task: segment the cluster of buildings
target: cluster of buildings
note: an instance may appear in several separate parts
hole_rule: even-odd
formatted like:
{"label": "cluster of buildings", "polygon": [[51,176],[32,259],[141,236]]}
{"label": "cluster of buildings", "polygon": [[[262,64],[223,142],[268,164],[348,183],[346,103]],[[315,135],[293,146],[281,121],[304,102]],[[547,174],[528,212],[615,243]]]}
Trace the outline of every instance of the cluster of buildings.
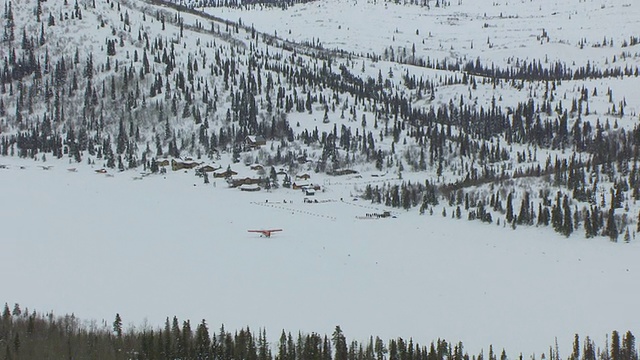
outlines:
{"label": "cluster of buildings", "polygon": [[205,183],[207,183],[210,176],[214,178],[227,180],[226,181],[231,188],[238,188],[243,191],[259,191],[263,189],[270,189],[280,186],[300,190],[307,196],[314,196],[315,192],[321,190],[321,186],[310,182],[311,175],[306,173],[295,176],[293,182],[289,175],[282,169],[276,172],[274,178],[273,174],[268,174],[265,168],[261,164],[248,165],[248,171],[241,171],[242,173],[232,170],[229,165],[224,171],[221,166],[215,166],[187,159],[183,160],[179,159],[165,159],[157,162],[158,166],[162,168],[170,166],[173,171],[195,169],[196,175],[205,178]]}

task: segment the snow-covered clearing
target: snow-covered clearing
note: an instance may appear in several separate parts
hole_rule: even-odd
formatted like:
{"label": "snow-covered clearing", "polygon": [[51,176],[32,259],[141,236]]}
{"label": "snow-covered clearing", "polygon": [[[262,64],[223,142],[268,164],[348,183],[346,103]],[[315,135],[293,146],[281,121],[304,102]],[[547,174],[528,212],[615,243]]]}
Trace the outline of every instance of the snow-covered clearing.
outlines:
{"label": "snow-covered clearing", "polygon": [[[562,61],[582,66],[589,62],[602,66],[615,55],[620,56],[620,45],[629,40],[629,35],[637,32],[637,20],[640,13],[640,4],[627,0],[591,1],[560,1],[554,0],[532,1],[495,1],[491,0],[451,1],[448,7],[435,7],[435,1],[430,2],[431,7],[411,5],[404,2],[326,0],[293,6],[284,11],[278,8],[261,8],[257,6],[251,9],[205,8],[206,12],[254,27],[259,31],[280,36],[286,39],[322,45],[325,49],[339,49],[364,55],[371,54],[381,55],[387,50],[393,49],[398,57],[404,49],[409,56],[415,45],[415,56],[433,59],[459,59],[492,61],[499,66],[505,66],[509,59]],[[638,52],[632,48],[627,48],[631,55]]]}
{"label": "snow-covered clearing", "polygon": [[[605,334],[614,329],[638,332],[637,285],[640,281],[639,243],[611,243],[604,238],[560,237],[547,229],[527,228],[512,229],[443,217],[438,207],[432,216],[399,211],[396,218],[360,220],[355,217],[384,210],[352,197],[353,185],[345,178],[310,178],[314,182],[326,185],[326,191],[315,194],[320,203],[304,203],[300,191],[281,189],[272,192],[247,193],[228,188],[220,179],[206,185],[191,172],[173,172],[134,180],[137,174],[131,171],[106,176],[85,165],[68,165],[67,161],[24,162],[14,158],[2,158],[8,169],[0,169],[1,239],[0,265],[3,299],[40,311],[73,312],[82,319],[104,319],[109,324],[118,311],[126,325],[159,327],[167,316],[198,321],[204,317],[213,328],[223,323],[227,329],[264,327],[274,343],[282,330],[329,333],[339,324],[349,338],[367,342],[369,335],[391,338],[399,336],[424,344],[438,338],[463,342],[471,354],[493,343],[494,349],[505,348],[510,356],[545,352],[557,336],[562,356],[569,353],[573,334],[589,335],[604,347]],[[268,240],[247,232],[248,228],[284,228]],[[45,171],[39,165],[54,165]],[[77,166],[77,173],[66,169]]]}

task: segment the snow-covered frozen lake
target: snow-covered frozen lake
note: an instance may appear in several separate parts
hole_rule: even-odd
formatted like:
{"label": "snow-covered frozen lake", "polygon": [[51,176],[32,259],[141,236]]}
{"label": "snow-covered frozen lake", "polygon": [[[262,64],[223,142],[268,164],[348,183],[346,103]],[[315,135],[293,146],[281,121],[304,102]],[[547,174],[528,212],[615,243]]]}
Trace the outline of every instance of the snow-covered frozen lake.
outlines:
{"label": "snow-covered frozen lake", "polygon": [[[557,336],[562,356],[568,354],[574,333],[590,337],[603,347],[606,334],[614,330],[638,332],[637,286],[640,282],[639,244],[611,243],[606,239],[561,238],[548,229],[512,229],[443,217],[438,207],[432,216],[400,211],[396,219],[360,220],[355,217],[382,210],[371,208],[369,202],[352,200],[353,186],[345,179],[324,181],[327,190],[316,197],[330,202],[306,205],[300,192],[282,189],[271,193],[246,193],[227,188],[222,181],[205,185],[193,173],[173,172],[134,181],[135,173],[128,171],[108,177],[83,164],[73,173],[65,161],[49,161],[50,170],[41,169],[42,162],[23,162],[10,158],[1,159],[9,168],[0,170],[0,226],[0,271],[3,275],[2,299],[41,312],[72,313],[81,318],[111,321],[118,311],[127,325],[160,327],[167,316],[196,322],[204,318],[215,329],[224,323],[226,329],[265,328],[274,343],[282,330],[329,333],[339,324],[348,338],[366,342],[371,334],[386,339],[401,336],[425,344],[438,338],[462,342],[472,355],[492,343],[495,349],[505,348],[510,356],[545,352]],[[268,239],[246,232],[250,228],[282,227],[284,231]]]}

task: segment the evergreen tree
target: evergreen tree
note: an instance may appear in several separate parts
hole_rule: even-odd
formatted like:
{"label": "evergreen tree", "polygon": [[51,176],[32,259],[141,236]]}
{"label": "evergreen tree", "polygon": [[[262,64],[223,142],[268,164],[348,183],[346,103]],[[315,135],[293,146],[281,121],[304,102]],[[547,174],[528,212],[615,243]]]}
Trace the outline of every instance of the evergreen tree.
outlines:
{"label": "evergreen tree", "polygon": [[281,335],[279,340],[278,351],[277,355],[276,356],[276,360],[291,360],[293,359],[289,359],[288,355],[287,342],[287,336],[284,330],[282,330]]}
{"label": "evergreen tree", "polygon": [[622,360],[621,355],[621,350],[619,333],[618,332],[614,330],[612,333],[611,339],[610,356],[610,360]]}
{"label": "evergreen tree", "polygon": [[573,231],[573,222],[571,213],[571,209],[569,205],[568,195],[565,195],[563,199],[563,212],[564,214],[562,226],[562,232],[565,236],[569,237]]}
{"label": "evergreen tree", "polygon": [[593,232],[591,215],[589,210],[586,210],[585,217],[584,221],[585,235],[586,238],[590,238],[595,236],[594,232]]}
{"label": "evergreen tree", "polygon": [[15,39],[15,26],[13,12],[12,8],[12,4],[13,3],[9,2],[7,7],[7,3],[5,3],[5,16],[4,14],[5,19],[4,36],[3,38],[4,42],[13,42]]}
{"label": "evergreen tree", "polygon": [[522,201],[519,214],[517,218],[517,223],[520,224],[529,224],[531,220],[529,209],[530,209],[529,193],[525,191]]}
{"label": "evergreen tree", "polygon": [[22,311],[18,303],[15,303],[14,306],[12,313],[13,316],[18,317],[22,314]]}
{"label": "evergreen tree", "polygon": [[583,356],[583,360],[596,360],[596,352],[595,347],[593,343],[589,337],[587,336],[584,341]]}
{"label": "evergreen tree", "polygon": [[126,132],[124,125],[123,120],[121,117],[119,124],[119,128],[118,132],[116,150],[117,154],[123,154],[127,145],[128,141],[128,140]]}
{"label": "evergreen tree", "polygon": [[346,340],[339,325],[336,327],[332,336],[332,340],[335,352],[334,360],[348,360],[347,345]]}
{"label": "evergreen tree", "polygon": [[631,331],[627,331],[625,335],[623,336],[621,353],[622,357],[622,360],[638,360],[638,355],[635,342],[635,338]]}
{"label": "evergreen tree", "polygon": [[[618,233],[617,225],[616,225],[614,209],[612,209],[614,208],[610,209],[607,218],[607,222],[605,230],[605,235],[606,235],[612,240],[610,241],[616,242],[619,234]],[[620,360],[618,359],[611,359],[614,360]]]}
{"label": "evergreen tree", "polygon": [[580,350],[579,335],[577,334],[575,334],[574,339],[572,350],[572,352],[569,358],[569,360],[580,360]]}
{"label": "evergreen tree", "polygon": [[85,68],[83,73],[84,77],[90,80],[93,78],[93,74],[94,68],[92,54],[88,54],[90,55],[87,57]]}
{"label": "evergreen tree", "polygon": [[512,193],[509,193],[507,198],[506,209],[506,219],[507,223],[511,223],[512,222],[514,218],[512,200],[513,202]]}
{"label": "evergreen tree", "polygon": [[564,218],[563,213],[563,207],[561,201],[561,194],[562,193],[558,192],[556,197],[556,201],[552,208],[551,213],[551,222],[554,229],[556,231],[564,234],[563,222]]}
{"label": "evergreen tree", "polygon": [[122,321],[120,316],[118,312],[113,323],[113,331],[118,338],[121,338],[122,336]]}
{"label": "evergreen tree", "polygon": [[8,305],[5,301],[5,303],[2,315],[3,321],[5,322],[9,320],[10,320],[11,316],[10,310]]}

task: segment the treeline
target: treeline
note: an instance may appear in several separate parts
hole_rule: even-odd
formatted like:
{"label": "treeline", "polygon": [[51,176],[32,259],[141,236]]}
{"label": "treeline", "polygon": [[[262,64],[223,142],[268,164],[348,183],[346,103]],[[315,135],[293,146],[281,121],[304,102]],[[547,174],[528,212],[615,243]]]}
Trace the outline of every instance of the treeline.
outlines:
{"label": "treeline", "polygon": [[[497,222],[515,228],[522,225],[529,226],[551,226],[553,230],[567,237],[582,228],[586,238],[601,236],[609,237],[611,241],[617,241],[620,234],[624,234],[624,241],[629,243],[631,236],[629,225],[631,221],[629,214],[629,200],[638,200],[640,196],[640,173],[636,161],[631,169],[620,167],[614,176],[613,170],[604,165],[598,166],[590,159],[585,162],[574,155],[569,161],[556,159],[554,163],[548,157],[544,168],[533,168],[515,178],[530,176],[536,177],[547,176],[551,179],[549,185],[566,187],[566,191],[556,191],[555,197],[548,187],[542,187],[536,195],[526,191],[522,193],[507,190],[501,183],[508,180],[509,176],[485,173],[473,180],[468,177],[464,182],[437,186],[426,181],[422,183],[403,182],[399,184],[384,183],[380,186],[368,184],[363,191],[362,198],[371,202],[397,208],[409,209],[420,206],[420,214],[428,212],[433,216],[434,208],[443,200],[445,204],[441,215],[459,219],[478,220],[487,223]],[[488,193],[468,188],[493,181],[499,185],[496,191]],[[601,176],[613,183],[608,192],[599,185]],[[638,217],[636,232],[640,232],[640,213]],[[516,196],[520,196],[520,208],[517,207]],[[447,215],[447,204],[450,210]]]}
{"label": "treeline", "polygon": [[[82,322],[73,315],[56,316],[52,313],[43,314],[35,312],[23,311],[17,303],[12,310],[5,304],[0,323],[0,359],[86,359],[184,359],[241,360],[468,360],[472,359],[509,360],[504,348],[499,354],[490,344],[486,355],[482,349],[477,355],[467,353],[462,342],[454,343],[439,339],[425,346],[410,339],[397,338],[385,341],[378,337],[371,337],[365,341],[348,340],[339,325],[330,336],[313,332],[309,334],[282,331],[278,341],[273,344],[269,341],[265,330],[252,331],[249,327],[230,332],[223,325],[217,330],[210,329],[205,319],[194,325],[188,320],[180,322],[175,315],[171,320],[167,318],[163,328],[145,328],[124,330],[123,319],[117,313],[113,322],[90,323]],[[582,340],[576,333],[568,360],[638,360],[638,352],[634,335],[629,331],[623,334],[614,330],[602,350],[588,336]],[[540,353],[552,360],[562,360],[557,343],[552,347]],[[518,359],[523,360],[521,352]]]}
{"label": "treeline", "polygon": [[373,203],[382,204],[390,207],[401,208],[408,210],[413,207],[420,205],[420,212],[423,213],[432,206],[436,206],[439,202],[438,197],[438,189],[427,181],[424,184],[420,183],[411,183],[410,181],[397,185],[393,185],[386,183],[381,186],[373,186],[368,183],[361,198],[369,200]]}
{"label": "treeline", "polygon": [[[639,77],[639,67],[634,65],[614,66],[610,65],[602,69],[588,62],[583,66],[573,68],[565,63],[560,61],[550,63],[537,59],[529,61],[522,59],[510,59],[506,67],[501,67],[493,63],[484,63],[478,58],[474,60],[424,58],[416,54],[415,43],[411,48],[403,47],[398,48],[386,47],[381,55],[367,53],[367,57],[375,61],[381,60],[394,62],[432,69],[459,72],[464,72],[469,75],[481,76],[495,81],[495,79],[529,81],[551,81],[596,79],[630,77]],[[626,56],[623,52],[622,60]],[[638,40],[632,37],[633,42]],[[615,56],[612,61],[616,61]]]}
{"label": "treeline", "polygon": [[307,3],[314,0],[169,0],[173,3],[193,9],[195,8],[212,7],[222,7],[239,8],[243,7],[248,8],[252,8],[256,6],[267,7],[276,7],[284,9],[293,5]]}
{"label": "treeline", "polygon": [[513,79],[531,81],[575,80],[610,78],[616,78],[624,76],[632,76],[637,77],[639,73],[638,67],[626,65],[625,67],[610,67],[603,69],[599,69],[588,62],[586,65],[573,70],[564,63],[558,61],[547,66],[543,66],[541,60],[527,62],[526,60],[518,61],[509,68],[505,69],[498,67],[494,64],[488,65],[482,64],[479,58],[474,61],[469,61],[461,68],[466,72],[470,74],[484,76],[492,78]]}

